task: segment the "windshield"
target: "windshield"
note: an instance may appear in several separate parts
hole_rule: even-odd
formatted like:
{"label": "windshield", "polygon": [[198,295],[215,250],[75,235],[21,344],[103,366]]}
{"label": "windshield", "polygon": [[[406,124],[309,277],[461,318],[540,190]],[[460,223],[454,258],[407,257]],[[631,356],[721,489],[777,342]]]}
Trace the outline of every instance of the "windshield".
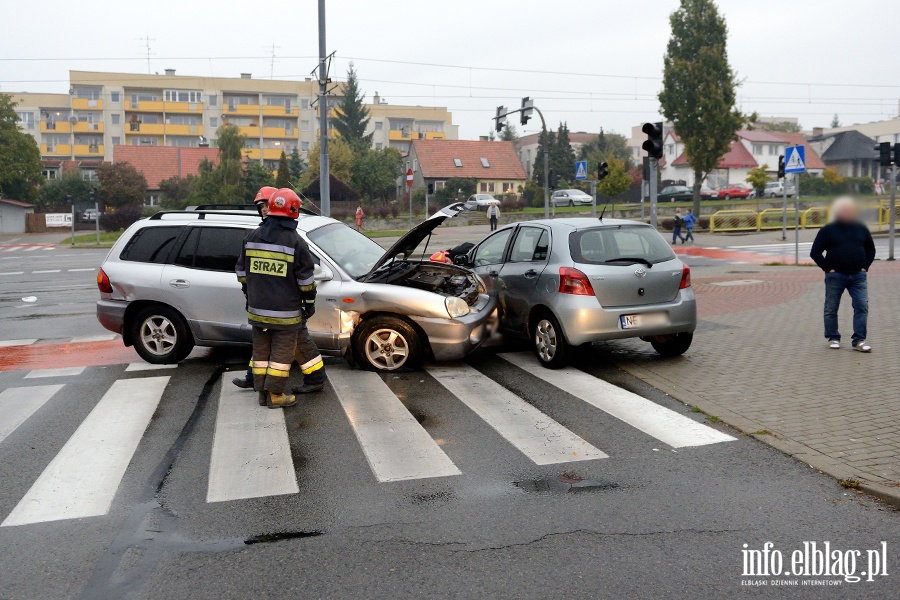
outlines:
{"label": "windshield", "polygon": [[654,264],[674,259],[675,255],[663,238],[653,228],[638,226],[626,226],[622,227],[606,227],[575,231],[569,235],[570,254],[576,263],[591,264],[627,265],[636,262],[644,262]]}
{"label": "windshield", "polygon": [[364,235],[342,224],[334,223],[308,232],[307,237],[344,270],[347,274],[356,279],[369,273],[385,251],[381,246]]}

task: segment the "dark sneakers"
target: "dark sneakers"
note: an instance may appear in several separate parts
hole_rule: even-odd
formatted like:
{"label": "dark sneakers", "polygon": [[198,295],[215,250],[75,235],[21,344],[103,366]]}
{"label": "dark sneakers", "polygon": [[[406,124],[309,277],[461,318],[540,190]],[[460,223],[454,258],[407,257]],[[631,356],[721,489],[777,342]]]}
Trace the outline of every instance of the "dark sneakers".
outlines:
{"label": "dark sneakers", "polygon": [[244,378],[235,378],[231,381],[234,385],[242,389],[253,389],[253,383],[252,379]]}
{"label": "dark sneakers", "polygon": [[315,393],[322,391],[324,388],[324,380],[320,383],[313,383],[305,382],[300,386],[294,386],[291,391],[296,394],[300,394]]}

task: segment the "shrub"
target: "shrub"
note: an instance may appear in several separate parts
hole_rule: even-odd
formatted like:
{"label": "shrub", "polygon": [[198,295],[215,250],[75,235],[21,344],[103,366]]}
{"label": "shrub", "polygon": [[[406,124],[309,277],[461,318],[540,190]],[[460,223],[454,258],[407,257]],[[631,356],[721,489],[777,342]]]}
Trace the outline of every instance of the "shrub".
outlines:
{"label": "shrub", "polygon": [[107,212],[101,215],[100,220],[100,224],[103,229],[108,232],[123,230],[135,222],[142,218],[142,208],[137,206],[128,205],[113,211]]}

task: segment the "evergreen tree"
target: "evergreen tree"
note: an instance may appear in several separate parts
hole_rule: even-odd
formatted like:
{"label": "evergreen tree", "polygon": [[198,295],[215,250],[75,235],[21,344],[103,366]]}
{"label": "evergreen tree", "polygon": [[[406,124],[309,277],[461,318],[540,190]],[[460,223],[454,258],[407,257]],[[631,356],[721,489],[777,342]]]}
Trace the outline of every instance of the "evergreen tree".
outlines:
{"label": "evergreen tree", "polygon": [[275,180],[275,187],[279,188],[286,188],[290,187],[291,180],[288,161],[287,157],[284,151],[282,150],[279,161],[279,163]]}
{"label": "evergreen tree", "polygon": [[575,153],[571,146],[569,131],[566,123],[560,123],[556,136],[555,143],[551,151],[550,161],[551,169],[554,173],[559,175],[562,181],[570,182],[574,179],[575,163]]}
{"label": "evergreen tree", "polygon": [[515,126],[509,123],[507,123],[501,132],[499,140],[504,141],[510,141],[514,143],[517,143],[519,139],[519,135],[518,134]]}
{"label": "evergreen tree", "polygon": [[554,150],[556,143],[555,133],[551,130],[545,135],[543,131],[539,134],[539,143],[532,164],[533,181],[539,186],[544,186],[544,149],[547,148],[550,154],[550,168],[553,170],[552,158],[554,154]]}
{"label": "evergreen tree", "polygon": [[[235,125],[227,123],[217,128],[218,163],[212,171],[207,176],[212,175],[217,185],[213,191],[209,187],[209,182],[204,182],[203,186],[206,203],[239,204],[243,202],[243,195],[242,182],[244,178],[243,158],[242,151],[246,142],[246,138]],[[202,169],[199,176],[205,175]]]}
{"label": "evergreen tree", "polygon": [[373,133],[365,134],[369,121],[369,113],[364,103],[364,94],[359,88],[357,74],[354,66],[351,61],[347,75],[347,80],[343,88],[343,99],[336,116],[333,120],[334,127],[340,135],[350,146],[355,151],[371,148]]}
{"label": "evergreen tree", "polygon": [[306,161],[301,156],[297,146],[295,146],[290,154],[288,165],[290,174],[292,181],[296,182],[307,169]]}
{"label": "evergreen tree", "polygon": [[736,132],[750,120],[755,120],[755,114],[749,119],[735,107],[737,79],[728,62],[727,51],[727,25],[712,0],[681,0],[680,7],[670,15],[671,35],[664,60],[663,90],[659,95],[662,112],[684,143],[686,158],[694,173],[693,192],[695,216],[700,214],[700,188],[709,173],[716,168],[736,137]]}
{"label": "evergreen tree", "polygon": [[841,122],[840,122],[838,114],[835,113],[832,120],[830,124],[831,128],[836,128],[841,127]]}

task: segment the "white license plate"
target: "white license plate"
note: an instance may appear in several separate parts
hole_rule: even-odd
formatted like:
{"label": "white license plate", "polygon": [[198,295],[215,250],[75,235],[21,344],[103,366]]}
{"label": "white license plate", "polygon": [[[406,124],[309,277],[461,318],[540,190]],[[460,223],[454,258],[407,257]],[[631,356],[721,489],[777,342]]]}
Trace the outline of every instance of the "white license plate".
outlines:
{"label": "white license plate", "polygon": [[656,312],[652,313],[646,313],[630,315],[620,315],[620,322],[622,329],[632,329],[644,327],[652,327],[665,326],[669,324],[669,318],[667,313],[663,312]]}

